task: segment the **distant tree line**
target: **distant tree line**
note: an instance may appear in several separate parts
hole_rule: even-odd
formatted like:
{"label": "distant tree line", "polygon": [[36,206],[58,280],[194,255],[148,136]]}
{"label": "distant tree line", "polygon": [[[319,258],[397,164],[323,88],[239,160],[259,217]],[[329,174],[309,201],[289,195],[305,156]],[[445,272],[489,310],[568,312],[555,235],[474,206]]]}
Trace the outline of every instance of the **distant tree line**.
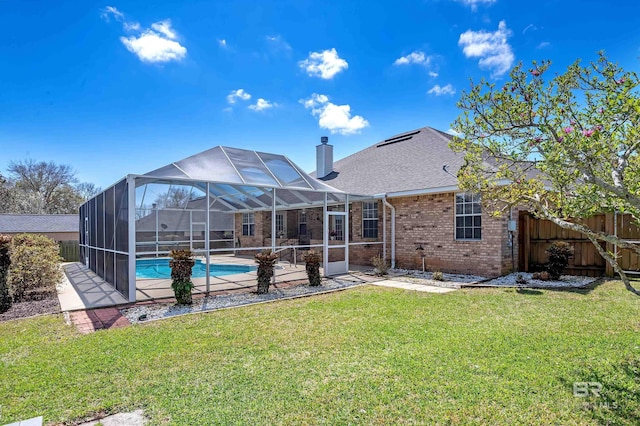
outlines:
{"label": "distant tree line", "polygon": [[76,176],[76,172],[68,165],[60,165],[53,162],[37,162],[30,159],[22,161],[10,162],[8,167],[6,176],[0,175],[0,213],[31,214],[76,214],[80,205],[102,191],[92,183],[79,182]]}

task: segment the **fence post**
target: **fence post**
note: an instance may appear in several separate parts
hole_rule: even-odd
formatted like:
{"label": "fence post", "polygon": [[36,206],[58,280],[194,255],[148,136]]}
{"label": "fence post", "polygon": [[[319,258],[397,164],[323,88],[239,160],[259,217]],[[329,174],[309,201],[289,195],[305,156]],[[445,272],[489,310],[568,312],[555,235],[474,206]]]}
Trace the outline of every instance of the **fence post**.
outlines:
{"label": "fence post", "polygon": [[530,216],[529,212],[525,212],[523,230],[520,232],[523,232],[523,241],[524,245],[523,249],[524,271],[522,272],[529,272],[530,252],[530,245],[531,241],[530,230]]}
{"label": "fence post", "polygon": [[[615,231],[614,226],[614,213],[605,213],[605,228],[604,232],[609,235],[614,235]],[[614,277],[614,272],[613,268],[609,263],[605,261],[605,273],[607,277]],[[612,244],[607,242],[606,245],[606,251],[613,254],[614,249]]]}

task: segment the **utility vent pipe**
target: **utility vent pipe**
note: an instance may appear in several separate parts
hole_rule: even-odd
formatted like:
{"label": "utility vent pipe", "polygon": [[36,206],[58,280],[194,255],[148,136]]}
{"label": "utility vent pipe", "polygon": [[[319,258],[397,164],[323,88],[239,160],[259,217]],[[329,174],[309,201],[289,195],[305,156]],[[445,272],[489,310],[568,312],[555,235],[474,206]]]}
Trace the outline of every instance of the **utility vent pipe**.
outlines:
{"label": "utility vent pipe", "polygon": [[316,146],[316,160],[317,158],[316,177],[319,178],[323,178],[330,174],[333,170],[333,146],[328,143],[328,136],[321,136],[321,144]]}

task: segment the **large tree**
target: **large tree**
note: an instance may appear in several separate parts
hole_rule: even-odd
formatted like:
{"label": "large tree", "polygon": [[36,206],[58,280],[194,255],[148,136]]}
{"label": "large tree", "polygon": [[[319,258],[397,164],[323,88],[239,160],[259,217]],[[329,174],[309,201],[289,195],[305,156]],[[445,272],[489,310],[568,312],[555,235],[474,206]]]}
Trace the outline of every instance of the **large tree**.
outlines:
{"label": "large tree", "polygon": [[638,154],[640,143],[640,81],[635,73],[626,71],[600,54],[599,59],[586,65],[577,60],[563,73],[552,73],[551,62],[534,63],[529,70],[519,64],[511,71],[509,80],[499,84],[482,81],[463,93],[458,105],[463,111],[451,127],[460,135],[450,144],[454,150],[465,153],[465,163],[458,175],[461,188],[480,192],[486,205],[495,213],[508,206],[523,206],[539,217],[549,220],[563,228],[581,232],[593,243],[600,254],[620,276],[627,289],[639,296],[640,292],[633,287],[614,254],[603,247],[604,243],[616,244],[619,248],[628,249],[640,255],[640,247],[607,233],[590,229],[578,220],[597,213],[617,211],[630,214],[637,224],[640,217],[640,160]]}
{"label": "large tree", "polygon": [[11,191],[9,185],[6,179],[0,174],[0,213],[4,212],[9,210],[9,206],[11,205],[11,198],[12,200]]}
{"label": "large tree", "polygon": [[9,176],[8,181],[0,176],[0,211],[5,213],[42,214],[71,214],[76,213],[80,204],[98,193],[100,189],[89,183],[77,183],[76,172],[68,165],[60,165],[53,162],[37,162],[30,159],[10,163],[8,168]]}
{"label": "large tree", "polygon": [[96,184],[86,182],[82,182],[75,185],[75,190],[82,199],[84,203],[85,202],[102,192],[102,188],[95,185]]}

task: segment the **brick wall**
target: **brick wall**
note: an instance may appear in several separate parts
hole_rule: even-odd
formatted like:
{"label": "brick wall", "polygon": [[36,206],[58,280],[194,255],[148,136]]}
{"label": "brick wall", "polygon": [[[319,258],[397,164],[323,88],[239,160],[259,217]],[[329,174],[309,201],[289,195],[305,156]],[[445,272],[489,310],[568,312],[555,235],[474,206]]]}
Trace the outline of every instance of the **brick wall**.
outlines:
{"label": "brick wall", "polygon": [[[421,270],[422,258],[416,249],[420,244],[424,249],[426,270],[474,274],[490,277],[506,274],[512,271],[512,251],[507,230],[508,216],[495,218],[482,213],[482,239],[478,241],[455,241],[455,193],[395,198],[389,200],[396,210],[396,267]],[[350,207],[350,243],[368,243],[349,247],[350,264],[355,265],[371,266],[371,258],[384,252],[381,244],[373,244],[382,241],[383,223],[383,204],[379,202],[378,240],[362,238],[362,202],[353,202]],[[236,233],[242,247],[271,246],[271,212],[255,212],[255,236],[242,236],[242,214],[236,214]],[[322,208],[307,209],[307,228],[312,237],[310,244],[322,244]],[[287,239],[277,239],[276,245],[297,245],[298,210],[286,211]],[[387,260],[391,261],[391,220],[390,209],[386,209]],[[513,258],[518,260],[518,240],[516,231],[513,240]],[[291,254],[283,252],[283,260],[290,260]],[[247,252],[239,252],[240,256],[253,255]],[[518,212],[514,210],[511,217],[517,218]],[[332,240],[329,245],[342,243]],[[337,260],[331,252],[330,260]]]}
{"label": "brick wall", "polygon": [[378,201],[378,213],[379,217],[378,224],[378,239],[364,238],[362,236],[363,223],[362,212],[362,202],[352,202],[350,209],[350,242],[355,243],[372,243],[363,245],[353,245],[349,247],[349,256],[350,264],[364,266],[372,266],[371,259],[375,256],[383,256],[383,245],[374,243],[382,241],[382,217],[383,209],[382,202]]}
{"label": "brick wall", "polygon": [[[426,269],[455,273],[468,273],[490,277],[502,275],[511,271],[511,250],[508,237],[506,216],[496,218],[482,213],[482,239],[478,241],[456,241],[455,236],[455,193],[396,198],[389,200],[396,210],[396,267],[412,269],[421,269],[422,261],[420,253],[416,248],[421,244],[424,250]],[[514,255],[517,260],[517,234],[514,240]],[[388,257],[392,250],[388,249]],[[390,245],[390,236],[387,237]]]}

